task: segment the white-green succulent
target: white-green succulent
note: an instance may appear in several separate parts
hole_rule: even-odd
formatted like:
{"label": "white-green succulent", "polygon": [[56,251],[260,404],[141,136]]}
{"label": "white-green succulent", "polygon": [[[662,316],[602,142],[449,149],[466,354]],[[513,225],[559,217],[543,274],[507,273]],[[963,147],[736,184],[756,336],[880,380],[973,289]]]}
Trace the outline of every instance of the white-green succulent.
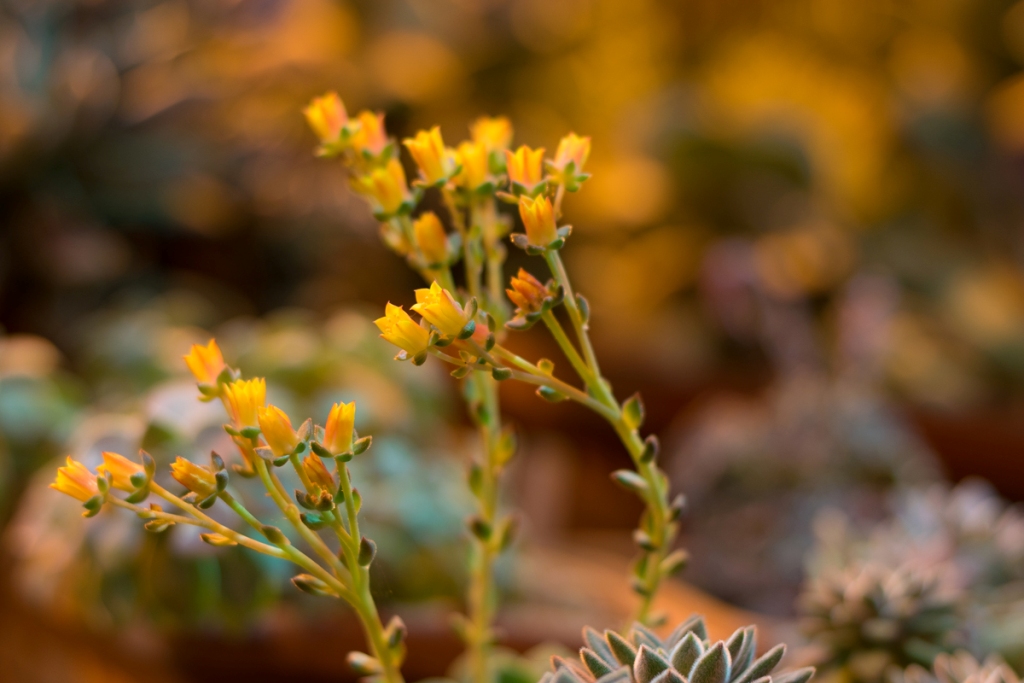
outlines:
{"label": "white-green succulent", "polygon": [[636,623],[625,637],[609,630],[601,634],[588,627],[583,632],[585,646],[580,649],[580,662],[553,657],[553,671],[546,673],[539,683],[807,683],[814,673],[814,668],[804,668],[774,676],[770,675],[785,654],[785,645],[776,645],[760,657],[755,657],[757,650],[755,626],[740,628],[726,641],[710,641],[702,616],[694,616],[682,624],[663,640],[648,628]]}

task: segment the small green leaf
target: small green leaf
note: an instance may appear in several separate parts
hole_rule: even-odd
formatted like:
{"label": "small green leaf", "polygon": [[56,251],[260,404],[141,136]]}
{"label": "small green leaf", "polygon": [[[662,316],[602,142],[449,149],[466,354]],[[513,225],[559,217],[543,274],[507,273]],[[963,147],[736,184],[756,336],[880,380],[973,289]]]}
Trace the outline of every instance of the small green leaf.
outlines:
{"label": "small green leaf", "polygon": [[669,655],[670,662],[673,668],[685,676],[688,676],[695,663],[704,652],[704,647],[700,639],[692,632],[685,635],[678,643]]}
{"label": "small green leaf", "polygon": [[368,436],[357,439],[353,444],[352,449],[353,455],[359,455],[365,452],[372,444],[372,436]]}
{"label": "small green leaf", "polygon": [[474,496],[479,497],[481,494],[483,483],[483,468],[477,463],[472,463],[469,468],[467,477],[469,489],[470,489]]}
{"label": "small green leaf", "polygon": [[553,375],[555,368],[554,362],[545,358],[543,358],[537,362],[537,368],[544,374],[548,376]]}
{"label": "small green leaf", "polygon": [[589,321],[590,315],[590,310],[588,300],[581,294],[577,293],[575,298],[577,306],[579,310],[583,326],[586,327]]}
{"label": "small green leaf", "polygon": [[689,558],[688,553],[684,550],[680,549],[672,552],[662,560],[659,566],[660,573],[664,576],[671,576],[682,570],[685,566]]}
{"label": "small green leaf", "polygon": [[213,546],[220,547],[229,547],[237,545],[237,543],[229,538],[220,534],[214,533],[204,533],[200,535],[201,540]]}
{"label": "small green leaf", "polygon": [[645,644],[640,646],[633,667],[633,672],[635,680],[639,683],[649,683],[661,673],[669,668],[669,664],[666,660]]}
{"label": "small green leaf", "polygon": [[786,649],[785,645],[779,644],[772,648],[753,663],[734,683],[753,683],[755,680],[770,674],[781,660],[785,653]]}
{"label": "small green leaf", "polygon": [[332,594],[328,586],[321,580],[309,574],[299,574],[290,580],[296,588],[306,593],[317,596],[328,596]]}
{"label": "small green leaf", "polygon": [[632,645],[616,632],[610,630],[605,632],[605,638],[615,658],[621,665],[632,667],[634,661],[636,656],[636,650]]}
{"label": "small green leaf", "polygon": [[567,400],[567,396],[552,388],[547,386],[541,386],[536,390],[536,394],[540,397],[552,403],[558,403]]}
{"label": "small green leaf", "polygon": [[400,646],[406,637],[407,632],[407,628],[402,619],[396,615],[389,620],[385,633],[389,648],[394,649]]}
{"label": "small green leaf", "polygon": [[276,545],[289,545],[289,541],[283,532],[277,527],[270,525],[263,525],[260,530],[261,532],[267,540]]}
{"label": "small green leaf", "polygon": [[689,678],[690,683],[726,683],[729,678],[731,664],[728,652],[723,642],[719,641],[702,655],[694,665]]}
{"label": "small green leaf", "polygon": [[492,370],[492,376],[495,380],[500,381],[504,381],[509,379],[512,377],[513,373],[511,369],[503,367],[494,367]]}
{"label": "small green leaf", "polygon": [[645,417],[645,409],[641,397],[639,393],[635,393],[622,404],[622,411],[623,419],[630,430],[637,430],[642,424]]}
{"label": "small green leaf", "polygon": [[375,542],[364,536],[361,538],[358,556],[358,561],[361,566],[366,567],[371,564],[376,554],[376,546]]}
{"label": "small green leaf", "polygon": [[659,441],[655,435],[649,435],[644,442],[644,447],[639,457],[640,461],[644,463],[652,463],[657,457],[660,450],[660,445]]}
{"label": "small green leaf", "polygon": [[346,660],[349,666],[358,674],[362,676],[373,676],[383,672],[383,667],[377,659],[367,654],[357,651],[353,651],[347,655]]}
{"label": "small green leaf", "polygon": [[612,672],[615,669],[610,665],[594,651],[585,647],[580,650],[581,660],[590,672],[596,679]]}
{"label": "small green leaf", "polygon": [[630,470],[617,470],[610,475],[614,481],[627,490],[633,492],[642,497],[646,497],[649,491],[649,486],[642,476]]}

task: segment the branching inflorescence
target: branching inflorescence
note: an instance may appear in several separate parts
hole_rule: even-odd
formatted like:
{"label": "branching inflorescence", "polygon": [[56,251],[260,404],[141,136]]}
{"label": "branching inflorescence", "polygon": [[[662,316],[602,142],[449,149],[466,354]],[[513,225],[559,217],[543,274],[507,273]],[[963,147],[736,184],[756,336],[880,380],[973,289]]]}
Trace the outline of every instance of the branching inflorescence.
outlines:
{"label": "branching inflorescence", "polygon": [[[320,156],[341,158],[350,171],[353,188],[370,202],[385,241],[431,284],[415,292],[417,321],[403,307],[389,304],[378,324],[385,339],[401,349],[396,359],[422,364],[431,355],[454,367],[451,375],[464,380],[471,414],[479,426],[484,444],[482,457],[470,466],[469,483],[479,507],[469,525],[476,542],[464,629],[473,679],[487,681],[486,663],[493,632],[494,603],[493,563],[512,538],[512,517],[498,515],[499,475],[515,449],[512,434],[501,426],[497,383],[512,379],[536,386],[539,397],[554,402],[573,400],[595,411],[609,422],[629,452],[636,469],[615,471],[614,480],[643,499],[646,509],[634,538],[642,551],[634,566],[633,588],[641,598],[635,619],[646,626],[659,623],[651,605],[662,579],[682,567],[686,554],[673,548],[683,499],[670,499],[668,480],[657,465],[658,443],[655,436],[641,437],[644,409],[638,394],[621,403],[602,374],[588,331],[589,304],[574,290],[560,255],[572,228],[559,222],[564,194],[578,191],[589,176],[583,170],[590,151],[590,138],[569,134],[560,141],[553,159],[545,159],[544,150],[523,146],[511,151],[512,127],[505,118],[482,118],[471,126],[471,140],[449,149],[437,127],[403,141],[419,169],[419,177],[409,186],[395,143],[385,133],[382,115],[365,111],[350,119],[336,93],[314,99],[304,114],[321,141]],[[528,329],[539,321],[546,326],[583,384],[578,386],[557,377],[551,360],[529,361],[502,344],[507,331]],[[510,235],[512,244],[545,261],[552,278],[544,283],[523,269],[505,287],[503,238],[510,233],[512,218],[498,209],[505,203],[517,206],[525,232]],[[427,210],[413,216],[427,191],[439,193],[452,228],[450,234],[436,214]],[[465,285],[457,288],[451,266],[462,259]],[[564,307],[570,332],[555,313]],[[516,306],[510,315],[504,295]]]}
{"label": "branching inflorescence", "polygon": [[[396,359],[422,365],[431,355],[453,367],[451,374],[462,381],[471,416],[479,430],[483,447],[469,467],[468,482],[477,507],[467,524],[473,541],[466,616],[457,621],[467,648],[467,677],[476,683],[488,683],[494,676],[495,561],[515,538],[515,517],[499,509],[500,476],[516,450],[515,434],[501,423],[498,384],[512,379],[535,386],[539,398],[553,402],[573,400],[608,420],[632,458],[636,469],[613,472],[613,479],[645,501],[646,509],[634,537],[642,552],[633,567],[633,588],[640,597],[633,632],[642,634],[662,620],[651,611],[661,580],[684,566],[685,552],[673,549],[683,498],[670,499],[668,480],[657,464],[658,441],[640,434],[645,410],[638,394],[621,403],[602,374],[588,333],[589,307],[585,298],[574,291],[559,253],[572,229],[559,223],[564,193],[578,191],[589,176],[582,171],[590,151],[590,139],[570,134],[560,141],[554,158],[545,160],[544,149],[509,149],[513,129],[505,118],[482,118],[472,125],[472,139],[448,149],[437,127],[403,141],[420,170],[410,187],[394,141],[386,135],[382,115],[364,111],[351,120],[334,93],[315,99],[304,112],[321,141],[320,155],[342,159],[350,171],[353,188],[370,202],[386,243],[430,284],[415,291],[414,318],[401,306],[387,305],[384,316],[375,321],[383,338],[400,349]],[[221,401],[230,419],[224,428],[238,450],[239,461],[229,466],[214,452],[209,467],[178,457],[169,475],[187,491],[179,496],[155,482],[156,464],[144,451],[139,462],[106,452],[96,473],[70,457],[51,486],[81,501],[90,517],[107,507],[127,508],[146,521],[146,529],[157,533],[177,524],[202,528],[201,539],[215,546],[237,545],[292,562],[304,571],[292,581],[303,592],[341,598],[353,608],[363,625],[370,653],[350,653],[349,662],[358,673],[388,683],[401,683],[406,628],[396,616],[384,626],[370,591],[369,566],[375,556],[375,544],[359,532],[361,499],[345,464],[368,449],[371,437],[359,438],[354,429],[355,403],[334,405],[322,428],[308,419],[296,429],[284,411],[266,403],[266,383],[262,378],[242,379],[240,372],[226,365],[215,340],[204,346],[195,345],[185,359],[204,401]],[[551,360],[525,360],[502,344],[507,332],[529,328],[542,321],[567,358],[581,384],[560,379]],[[296,543],[281,529],[258,520],[231,491],[230,475],[258,479],[287,521]],[[552,276],[546,283],[522,269],[505,285],[506,236],[517,247],[544,260]],[[414,212],[427,191],[439,193],[453,231],[432,211]],[[210,514],[215,505],[231,511],[252,530],[244,534]],[[511,234],[512,217],[498,209],[504,203],[517,206],[525,232]],[[290,468],[301,487],[288,494],[278,468]],[[452,268],[461,259],[465,286],[456,286]],[[176,508],[174,513],[146,500],[154,496]],[[555,313],[563,307],[569,330]]]}
{"label": "branching inflorescence", "polygon": [[[266,403],[266,384],[264,378],[242,379],[238,370],[226,366],[215,340],[204,346],[196,345],[184,359],[198,382],[201,401],[221,400],[231,421],[223,426],[237,448],[241,462],[228,468],[223,458],[214,451],[209,467],[179,457],[171,466],[171,477],[187,491],[179,496],[155,482],[156,463],[144,450],[138,463],[116,453],[106,452],[96,473],[69,457],[66,466],[59,469],[52,488],[82,501],[89,518],[109,505],[130,510],[146,521],[145,529],[159,533],[176,524],[203,528],[202,539],[213,546],[239,545],[296,564],[305,571],[291,580],[304,593],[341,598],[355,610],[362,624],[371,653],[350,652],[349,663],[357,672],[393,683],[402,683],[400,669],[405,652],[405,626],[397,616],[383,625],[370,591],[369,567],[377,551],[374,542],[359,533],[360,494],[353,485],[346,462],[368,450],[372,437],[359,437],[354,429],[355,403],[334,404],[322,428],[308,419],[296,430],[283,410]],[[259,479],[299,540],[296,546],[282,529],[259,521],[231,491],[229,471],[238,476]],[[217,520],[211,511],[218,503],[229,509],[263,539],[259,540]],[[291,466],[302,486],[290,496],[276,470]],[[152,495],[179,510],[171,513],[156,503],[144,504]]]}

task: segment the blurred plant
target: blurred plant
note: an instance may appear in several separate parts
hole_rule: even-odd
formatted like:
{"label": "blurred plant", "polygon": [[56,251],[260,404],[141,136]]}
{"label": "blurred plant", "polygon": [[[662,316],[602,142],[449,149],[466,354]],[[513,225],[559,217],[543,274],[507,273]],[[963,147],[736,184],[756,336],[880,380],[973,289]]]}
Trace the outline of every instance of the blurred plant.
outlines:
{"label": "blurred plant", "polygon": [[857,520],[876,521],[885,516],[888,492],[940,480],[940,471],[935,459],[906,423],[904,416],[884,395],[884,362],[889,351],[893,312],[897,305],[896,287],[884,277],[858,276],[846,284],[833,309],[827,342],[820,339],[810,302],[779,297],[757,275],[757,245],[736,239],[710,248],[701,281],[710,312],[736,344],[757,343],[765,350],[772,373],[771,384],[755,396],[720,396],[685,414],[671,476],[686,494],[689,508],[684,534],[694,556],[687,579],[723,599],[763,613],[790,616],[804,576],[804,558],[815,542],[812,521],[816,511],[837,506]]}
{"label": "blurred plant", "polygon": [[[360,532],[358,513],[363,503],[359,491],[353,487],[347,463],[370,448],[371,436],[359,437],[354,428],[355,403],[333,405],[324,427],[314,426],[310,418],[296,430],[285,412],[266,402],[266,381],[262,378],[243,380],[239,371],[226,365],[215,340],[206,346],[194,345],[184,360],[197,381],[202,401],[221,400],[231,421],[223,426],[241,455],[241,463],[231,465],[231,472],[243,478],[257,478],[306,547],[301,551],[280,528],[260,521],[228,489],[230,474],[222,457],[213,451],[209,468],[179,457],[171,466],[171,477],[188,491],[181,498],[155,482],[156,462],[143,450],[140,464],[112,452],[105,452],[96,473],[69,457],[51,487],[82,502],[86,517],[97,516],[108,504],[130,510],[146,521],[146,529],[157,534],[179,523],[203,528],[202,541],[217,547],[239,545],[272,557],[288,560],[307,571],[291,579],[302,592],[342,598],[354,609],[363,627],[372,656],[353,651],[347,658],[357,673],[378,676],[389,683],[401,683],[400,665],[404,656],[405,625],[396,616],[384,627],[370,591],[369,567],[376,554],[376,544]],[[266,540],[261,542],[218,521],[207,512],[220,501]],[[275,470],[289,463],[303,485],[295,491],[296,507]],[[152,494],[179,509],[183,514],[165,512],[159,504],[141,505]],[[325,529],[337,539],[338,550],[332,549],[318,531]]]}
{"label": "blurred plant", "polygon": [[[507,119],[481,119],[472,126],[473,140],[447,149],[437,127],[404,141],[419,168],[420,177],[409,187],[394,143],[385,136],[383,117],[366,111],[351,120],[336,93],[314,99],[304,114],[321,141],[320,156],[340,157],[352,173],[352,186],[369,200],[385,241],[431,284],[429,288],[416,290],[416,303],[410,308],[422,317],[418,323],[401,307],[388,304],[384,316],[376,321],[383,338],[401,349],[395,359],[422,365],[430,354],[456,367],[451,375],[463,380],[470,413],[481,429],[485,457],[470,466],[469,485],[478,501],[478,511],[468,524],[476,545],[468,601],[469,619],[461,630],[467,643],[473,681],[488,681],[494,607],[493,568],[494,558],[510,544],[514,530],[512,516],[497,517],[498,478],[514,451],[511,431],[501,429],[497,382],[514,379],[538,386],[537,394],[548,401],[576,400],[608,420],[627,448],[638,471],[615,471],[614,479],[643,500],[648,507],[634,536],[642,554],[634,567],[633,587],[641,598],[636,618],[642,623],[657,623],[650,609],[661,579],[682,567],[686,554],[672,550],[682,499],[670,501],[666,477],[657,466],[658,442],[653,435],[644,440],[638,432],[645,414],[639,394],[620,405],[602,374],[588,334],[589,303],[573,290],[559,253],[572,229],[558,226],[564,194],[577,191],[590,176],[582,171],[590,151],[590,139],[571,134],[561,140],[553,160],[545,161],[543,149],[506,149],[513,133]],[[523,330],[542,320],[584,384],[584,391],[554,377],[554,363],[545,358],[533,364],[501,345],[506,329]],[[517,307],[510,321],[502,292],[505,251],[499,240],[509,232],[511,221],[497,210],[499,201],[517,205],[526,232],[511,234],[511,242],[530,255],[543,257],[554,278],[545,284],[521,268],[506,293]],[[425,211],[414,222],[410,215],[431,187],[439,192],[455,231],[450,239],[435,214]],[[462,256],[467,287],[456,289],[451,267]],[[577,342],[573,344],[554,311],[564,304]]]}
{"label": "blurred plant", "polygon": [[931,488],[903,491],[897,497],[893,516],[867,531],[859,531],[842,515],[826,514],[817,522],[819,540],[808,565],[813,576],[846,572],[849,568],[867,560],[890,573],[896,567],[906,567],[918,572],[929,572],[935,576],[945,594],[957,596],[959,608],[956,614],[957,629],[969,649],[977,653],[997,653],[1018,666],[1024,659],[1024,650],[1021,646],[1024,626],[1024,515],[1017,506],[1008,506],[987,483],[977,480],[968,480],[951,489],[938,485]]}
{"label": "blurred plant", "polygon": [[588,627],[583,630],[584,647],[580,649],[580,663],[556,657],[552,661],[554,670],[541,677],[541,683],[614,683],[752,683],[757,680],[766,683],[806,683],[814,674],[814,668],[804,668],[774,676],[772,672],[785,654],[785,645],[777,645],[757,658],[756,628],[752,626],[738,629],[727,640],[714,642],[709,639],[702,617],[695,615],[680,625],[664,641],[642,624],[634,624],[625,637],[614,631],[605,631],[603,635]]}
{"label": "blurred plant", "polygon": [[959,622],[956,596],[947,593],[936,576],[907,567],[894,570],[878,564],[863,563],[856,566],[825,572],[811,579],[799,601],[802,629],[819,650],[814,663],[822,668],[825,676],[837,675],[837,680],[881,682],[892,666],[903,668],[911,664],[930,665],[937,654],[952,649],[957,643]]}
{"label": "blurred plant", "polygon": [[982,664],[968,652],[962,650],[949,654],[939,654],[930,668],[912,665],[903,670],[892,670],[887,677],[889,683],[1019,683],[1019,677],[1006,663],[996,656],[988,656]]}

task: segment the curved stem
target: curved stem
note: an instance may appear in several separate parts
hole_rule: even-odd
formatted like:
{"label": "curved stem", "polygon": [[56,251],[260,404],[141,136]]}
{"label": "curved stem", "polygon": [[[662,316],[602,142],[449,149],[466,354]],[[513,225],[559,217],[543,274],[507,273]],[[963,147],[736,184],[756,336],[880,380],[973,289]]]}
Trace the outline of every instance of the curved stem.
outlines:
{"label": "curved stem", "polygon": [[562,286],[565,294],[564,302],[574,327],[588,367],[595,376],[600,376],[600,371],[595,353],[587,333],[587,328],[577,304],[576,298],[563,263],[557,250],[549,250],[544,253],[550,269],[557,282]]}
{"label": "curved stem", "polygon": [[555,316],[553,312],[546,311],[541,318],[581,379],[585,381],[589,374],[589,368],[569,339],[564,329]]}

